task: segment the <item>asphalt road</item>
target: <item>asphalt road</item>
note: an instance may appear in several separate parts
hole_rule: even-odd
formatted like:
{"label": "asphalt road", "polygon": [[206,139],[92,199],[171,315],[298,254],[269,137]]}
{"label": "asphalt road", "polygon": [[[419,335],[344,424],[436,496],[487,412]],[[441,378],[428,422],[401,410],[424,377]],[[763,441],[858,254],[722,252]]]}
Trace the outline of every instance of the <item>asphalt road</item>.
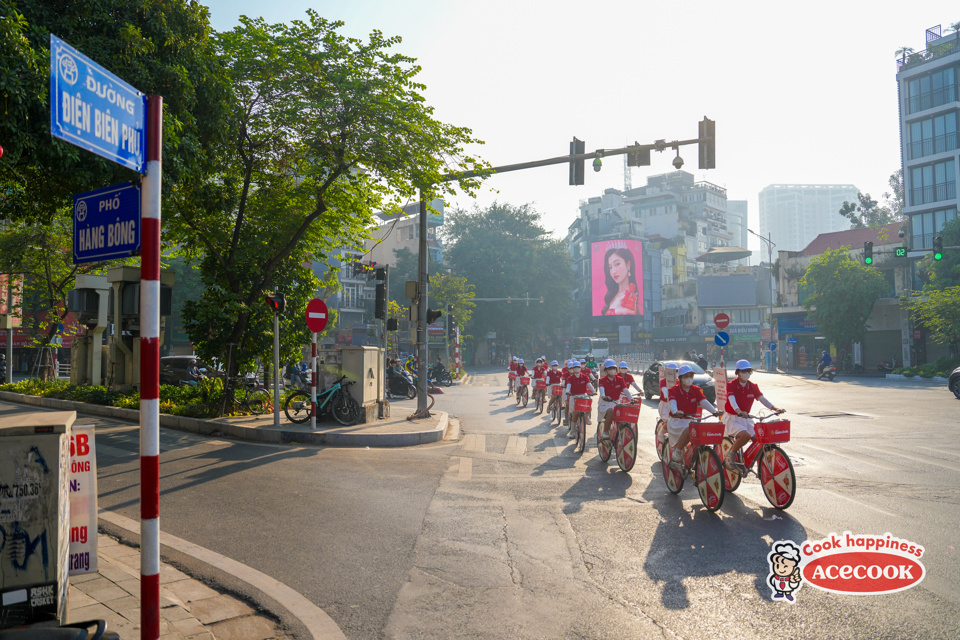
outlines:
{"label": "asphalt road", "polygon": [[[756,373],[755,380],[776,404],[787,408],[793,423],[793,439],[785,446],[795,465],[799,494],[786,512],[770,508],[755,478],[748,478],[715,515],[704,511],[690,482],[678,497],[667,493],[653,449],[654,401],[641,411],[639,460],[630,475],[600,461],[594,447],[578,457],[559,429],[505,398],[505,373],[475,374],[470,384],[438,396],[437,408],[460,417],[461,440],[407,449],[322,449],[248,444],[161,431],[161,529],[254,567],[296,589],[330,614],[350,638],[609,638],[696,637],[722,632],[740,637],[847,638],[960,638],[960,449],[956,436],[959,403],[942,386],[909,381],[839,379],[834,382]],[[771,602],[766,556],[773,541],[815,539],[840,532],[891,534],[925,545],[926,578],[914,589],[881,596],[846,596],[803,587],[792,605]],[[137,427],[86,416],[97,424],[100,506],[137,519]]]}

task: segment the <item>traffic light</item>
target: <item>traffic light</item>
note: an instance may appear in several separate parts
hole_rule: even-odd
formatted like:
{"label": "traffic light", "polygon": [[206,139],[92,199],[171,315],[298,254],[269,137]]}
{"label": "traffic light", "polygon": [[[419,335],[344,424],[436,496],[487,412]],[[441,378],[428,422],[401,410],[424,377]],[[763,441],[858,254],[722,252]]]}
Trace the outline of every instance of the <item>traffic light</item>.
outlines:
{"label": "traffic light", "polygon": [[895,257],[901,258],[903,257],[907,257],[907,249],[904,247],[897,247],[895,250]]}
{"label": "traffic light", "polygon": [[268,304],[275,313],[282,313],[285,309],[285,298],[284,294],[280,293],[266,296],[266,300]]}
{"label": "traffic light", "polygon": [[398,320],[395,318],[389,318],[386,323],[386,329],[389,331],[398,331]]}
{"label": "traffic light", "polygon": [[715,122],[705,117],[699,124],[699,169],[715,169],[715,153],[716,149],[715,130]]}
{"label": "traffic light", "polygon": [[640,147],[639,143],[635,142],[635,146],[627,152],[627,163],[629,167],[649,166],[651,163],[651,159],[650,148],[644,147]]}
{"label": "traffic light", "polygon": [[387,308],[386,287],[385,282],[377,282],[375,289],[375,311],[374,316],[378,319],[386,319]]}
{"label": "traffic light", "polygon": [[941,236],[936,236],[934,239],[934,260],[941,260],[943,256],[943,242]]}
{"label": "traffic light", "polygon": [[426,322],[428,325],[433,323],[443,315],[441,311],[428,308],[426,312]]}
{"label": "traffic light", "polygon": [[569,172],[569,184],[573,186],[580,185],[584,185],[584,159],[576,160],[572,159],[573,156],[585,153],[585,142],[574,137],[570,145],[570,152],[571,158]]}
{"label": "traffic light", "polygon": [[864,244],[863,254],[864,260],[864,265],[872,265],[873,261],[873,242],[869,241],[865,241]]}
{"label": "traffic light", "polygon": [[455,315],[451,312],[448,317],[448,338],[451,340],[455,340],[457,331],[457,321]]}

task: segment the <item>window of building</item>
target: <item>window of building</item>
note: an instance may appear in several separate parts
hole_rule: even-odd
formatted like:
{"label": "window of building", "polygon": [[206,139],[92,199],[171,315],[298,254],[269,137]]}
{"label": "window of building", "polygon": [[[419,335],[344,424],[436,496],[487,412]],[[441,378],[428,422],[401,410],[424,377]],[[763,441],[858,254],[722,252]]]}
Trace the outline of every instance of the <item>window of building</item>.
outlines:
{"label": "window of building", "polygon": [[906,111],[908,114],[942,105],[956,100],[957,90],[955,79],[956,73],[956,68],[951,66],[923,76],[910,80],[907,84]]}
{"label": "window of building", "polygon": [[341,306],[348,308],[356,308],[358,305],[358,287],[355,285],[344,285],[341,294]]}
{"label": "window of building", "polygon": [[951,112],[939,116],[910,123],[909,127],[910,137],[908,148],[910,158],[913,159],[937,153],[958,149],[957,122],[957,112]]}
{"label": "window of building", "polygon": [[911,215],[912,231],[911,235],[912,249],[919,250],[932,249],[933,239],[942,229],[946,223],[958,217],[957,208],[951,208]]}
{"label": "window of building", "polygon": [[955,160],[951,159],[943,162],[911,168],[910,173],[910,205],[918,205],[956,198]]}

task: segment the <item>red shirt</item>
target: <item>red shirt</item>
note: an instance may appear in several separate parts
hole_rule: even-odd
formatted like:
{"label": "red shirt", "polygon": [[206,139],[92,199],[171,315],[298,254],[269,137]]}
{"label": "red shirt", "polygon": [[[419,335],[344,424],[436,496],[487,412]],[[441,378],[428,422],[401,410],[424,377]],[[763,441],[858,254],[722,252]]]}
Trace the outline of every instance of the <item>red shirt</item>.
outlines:
{"label": "red shirt", "polygon": [[739,410],[749,413],[752,407],[754,401],[761,397],[762,393],[759,388],[755,383],[748,381],[746,385],[741,385],[739,380],[737,379],[728,383],[727,388],[727,395],[728,399],[725,405],[724,409],[726,413],[733,414],[737,413],[730,401],[730,397],[735,397]]}
{"label": "red shirt", "polygon": [[563,383],[564,377],[563,372],[559,370],[551,370],[546,371],[546,376],[549,384],[554,385]]}
{"label": "red shirt", "polygon": [[547,368],[541,365],[542,366],[535,366],[533,370],[533,378],[541,378],[545,377],[545,373]]}
{"label": "red shirt", "polygon": [[685,391],[678,381],[669,391],[669,400],[677,402],[677,411],[688,415],[701,416],[701,411],[700,402],[706,399],[700,387],[695,384]]}
{"label": "red shirt", "polygon": [[568,379],[569,375],[569,368],[565,365],[561,370],[562,377],[565,382]]}
{"label": "red shirt", "polygon": [[518,365],[516,361],[511,361],[509,364],[509,370],[515,372],[517,369]]}
{"label": "red shirt", "polygon": [[619,400],[622,393],[628,386],[624,379],[618,373],[612,379],[605,375],[601,377],[598,384],[601,390],[601,396],[605,396],[615,401]]}
{"label": "red shirt", "polygon": [[625,373],[627,374],[622,373],[618,374],[623,378],[625,382],[627,387],[628,387],[636,381],[632,375],[633,374]]}
{"label": "red shirt", "polygon": [[580,375],[575,376],[571,374],[568,378],[567,383],[568,393],[575,395],[587,394],[590,383],[589,377],[583,373],[578,374]]}
{"label": "red shirt", "polygon": [[518,376],[524,376],[526,375],[528,370],[527,369],[525,365],[519,365],[518,364],[517,369]]}

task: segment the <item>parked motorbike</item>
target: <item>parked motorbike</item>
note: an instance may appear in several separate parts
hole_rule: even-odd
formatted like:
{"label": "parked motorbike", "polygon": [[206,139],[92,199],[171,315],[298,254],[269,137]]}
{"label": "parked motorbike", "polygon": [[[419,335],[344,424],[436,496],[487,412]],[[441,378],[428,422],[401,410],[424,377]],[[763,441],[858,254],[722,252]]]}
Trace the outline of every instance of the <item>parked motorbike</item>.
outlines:
{"label": "parked motorbike", "polygon": [[428,372],[428,380],[436,382],[448,387],[453,385],[453,381],[452,376],[446,368],[440,363],[435,363]]}
{"label": "parked motorbike", "polygon": [[832,381],[837,374],[837,369],[834,364],[830,364],[820,367],[818,370],[817,379],[820,380],[825,377]]}
{"label": "parked motorbike", "polygon": [[878,371],[882,373],[891,373],[896,367],[896,363],[894,359],[890,361],[881,361],[878,365]]}

